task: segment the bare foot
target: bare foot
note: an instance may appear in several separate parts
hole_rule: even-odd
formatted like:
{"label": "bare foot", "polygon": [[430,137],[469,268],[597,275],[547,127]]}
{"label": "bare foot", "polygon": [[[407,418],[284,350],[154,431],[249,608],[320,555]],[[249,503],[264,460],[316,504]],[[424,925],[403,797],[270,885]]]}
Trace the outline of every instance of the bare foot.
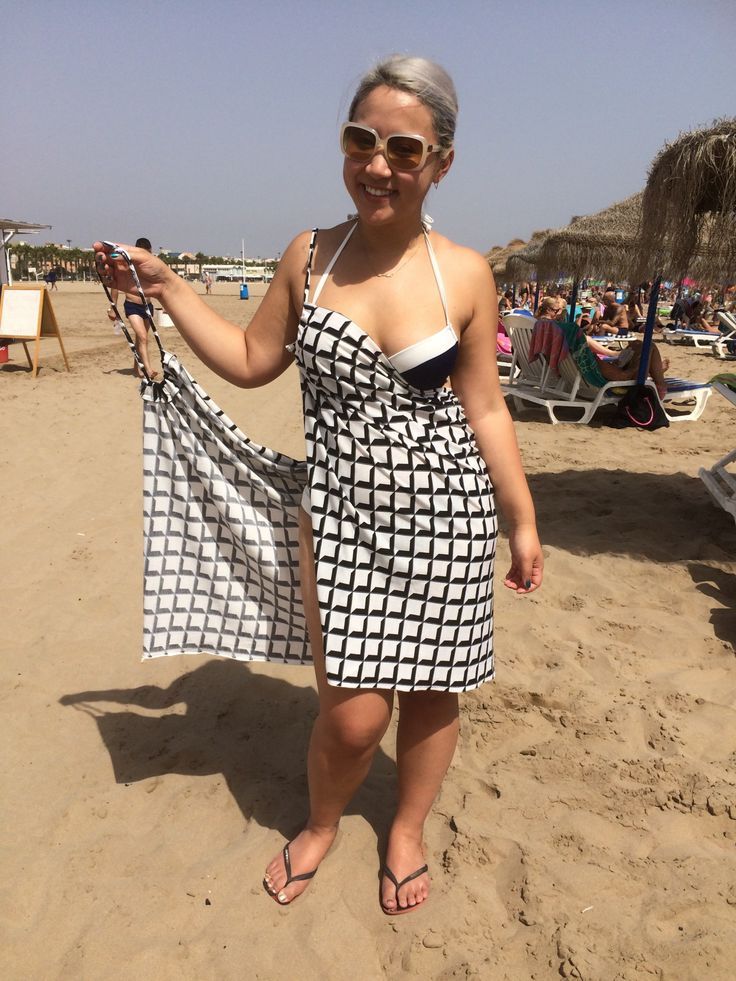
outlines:
{"label": "bare foot", "polygon": [[[316,870],[326,855],[334,841],[337,831],[337,825],[333,828],[312,828],[307,826],[287,846],[290,860],[292,877]],[[288,905],[306,889],[311,880],[300,880],[287,884],[287,873],[282,849],[274,858],[267,867],[264,877],[264,882],[268,891],[279,904]]]}
{"label": "bare foot", "polygon": [[[135,360],[133,366],[136,377],[140,379],[146,378],[142,369]],[[159,371],[149,371],[149,377],[152,382],[158,377]]]}
{"label": "bare foot", "polygon": [[[414,836],[392,829],[389,840],[385,864],[392,872],[399,883],[406,877],[425,865],[422,842]],[[381,884],[381,903],[383,910],[393,915],[407,912],[421,904],[429,897],[429,874],[425,872],[403,885],[397,891],[395,883],[384,873]]]}

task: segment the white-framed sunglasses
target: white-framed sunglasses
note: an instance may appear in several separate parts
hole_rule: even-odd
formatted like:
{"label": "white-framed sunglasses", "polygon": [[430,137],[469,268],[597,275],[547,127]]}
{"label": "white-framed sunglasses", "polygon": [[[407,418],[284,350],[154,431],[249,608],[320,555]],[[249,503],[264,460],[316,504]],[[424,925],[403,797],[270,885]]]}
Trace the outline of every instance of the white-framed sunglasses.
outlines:
{"label": "white-framed sunglasses", "polygon": [[440,153],[444,159],[449,153],[452,147],[445,147],[429,144],[425,138],[419,135],[403,133],[393,133],[382,139],[374,129],[351,122],[347,122],[342,125],[340,133],[340,146],[343,153],[348,159],[358,163],[367,163],[379,152],[383,154],[390,168],[401,171],[414,171],[422,168],[430,154]]}

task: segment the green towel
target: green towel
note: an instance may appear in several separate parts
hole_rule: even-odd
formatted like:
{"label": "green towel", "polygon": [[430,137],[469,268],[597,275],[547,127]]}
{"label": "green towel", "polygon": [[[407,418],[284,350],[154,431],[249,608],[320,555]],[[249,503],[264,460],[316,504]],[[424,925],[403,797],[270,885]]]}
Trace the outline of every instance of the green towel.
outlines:
{"label": "green towel", "polygon": [[736,391],[736,374],[732,373],[721,373],[714,376],[709,380],[709,384],[713,384],[719,382],[734,391]]}
{"label": "green towel", "polygon": [[568,322],[558,324],[565,336],[569,350],[583,378],[588,384],[599,388],[604,386],[609,382],[601,373],[597,357],[587,343],[585,335],[581,328],[575,323]]}

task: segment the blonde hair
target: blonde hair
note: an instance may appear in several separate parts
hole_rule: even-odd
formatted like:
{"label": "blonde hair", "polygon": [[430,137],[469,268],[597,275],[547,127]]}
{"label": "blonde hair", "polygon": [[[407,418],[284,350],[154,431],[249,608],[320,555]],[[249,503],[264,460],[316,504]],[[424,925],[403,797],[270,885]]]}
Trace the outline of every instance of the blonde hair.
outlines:
{"label": "blonde hair", "polygon": [[352,121],[359,105],[375,88],[382,86],[403,91],[413,95],[430,111],[439,144],[444,150],[449,151],[453,144],[458,110],[457,94],[451,76],[439,65],[422,57],[394,54],[383,60],[364,75],[359,84],[349,108],[348,119]]}
{"label": "blonde hair", "polygon": [[543,319],[557,312],[558,307],[562,301],[559,297],[544,297],[541,301],[537,310],[536,315],[538,319]]}

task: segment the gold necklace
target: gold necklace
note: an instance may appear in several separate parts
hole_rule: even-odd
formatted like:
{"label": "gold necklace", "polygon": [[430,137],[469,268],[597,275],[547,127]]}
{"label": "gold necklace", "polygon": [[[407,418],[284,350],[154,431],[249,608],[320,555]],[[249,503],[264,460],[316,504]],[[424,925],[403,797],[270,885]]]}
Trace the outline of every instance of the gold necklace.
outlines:
{"label": "gold necklace", "polygon": [[393,269],[386,272],[380,272],[377,270],[365,243],[361,235],[360,240],[361,246],[365,254],[369,264],[375,276],[382,278],[390,278],[395,275],[411,261],[414,256],[418,252],[421,239],[421,236],[417,237],[416,244],[408,256]]}

